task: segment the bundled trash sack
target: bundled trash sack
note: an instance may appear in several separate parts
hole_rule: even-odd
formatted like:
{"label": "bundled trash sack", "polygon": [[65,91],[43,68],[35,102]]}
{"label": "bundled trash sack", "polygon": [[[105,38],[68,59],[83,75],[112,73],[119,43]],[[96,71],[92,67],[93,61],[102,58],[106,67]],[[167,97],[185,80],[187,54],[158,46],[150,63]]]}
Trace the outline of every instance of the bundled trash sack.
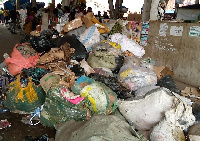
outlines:
{"label": "bundled trash sack", "polygon": [[79,37],[78,35],[78,40],[83,44],[88,51],[90,50],[91,46],[95,44],[96,43],[100,42],[100,34],[96,26],[94,25],[92,26],[87,29],[81,34],[80,35]]}
{"label": "bundled trash sack", "polygon": [[157,141],[163,140],[164,141],[177,141],[186,140],[186,138],[184,134],[184,131],[187,131],[189,127],[195,123],[195,118],[193,114],[192,113],[192,109],[191,104],[192,104],[190,100],[175,93],[173,93],[175,96],[174,103],[173,107],[169,110],[165,112],[165,115],[163,120],[159,122],[159,124],[154,127],[152,131],[150,136],[150,140]]}
{"label": "bundled trash sack", "polygon": [[123,140],[130,141],[147,141],[144,137],[140,135],[126,122],[122,119],[116,116],[112,115],[106,116],[108,115],[95,115],[88,121],[77,122],[73,120],[57,125],[56,126],[56,131],[57,129],[55,140],[58,141],[98,141],[102,140],[119,141],[125,141]]}
{"label": "bundled trash sack", "polygon": [[119,85],[116,78],[114,77],[101,75],[97,73],[92,73],[87,76],[95,80],[96,81],[102,82],[103,83],[111,89],[116,93],[118,98],[125,99],[129,98],[134,95],[132,95],[130,90],[124,89]]}
{"label": "bundled trash sack", "polygon": [[77,80],[72,88],[71,88],[74,93],[80,95],[89,101],[85,102],[86,106],[87,107],[95,114],[109,114],[115,111],[115,110],[118,106],[118,101],[116,93],[115,93],[108,87],[104,84],[100,82],[97,82],[90,78],[85,76],[81,76],[81,77],[77,79]]}
{"label": "bundled trash sack", "polygon": [[59,37],[53,40],[54,44],[55,42],[55,47],[62,47],[60,46],[66,43],[66,42],[70,44],[70,47],[75,49],[75,51],[73,55],[71,57],[72,60],[75,60],[80,61],[84,59],[87,60],[89,54],[88,53],[86,49],[82,43],[75,37],[77,36],[71,36],[67,35],[63,37]]}
{"label": "bundled trash sack", "polygon": [[126,88],[131,90],[134,91],[138,90],[140,88],[153,85],[156,85],[157,81],[157,77],[153,70],[143,67],[142,67],[135,65],[130,64],[132,63],[128,63],[123,65],[118,74],[119,81],[120,81],[122,85],[126,87]]}
{"label": "bundled trash sack", "polygon": [[40,85],[36,86],[32,81],[31,77],[27,77],[27,75],[23,74],[23,75],[21,74],[17,76],[16,75],[17,79],[16,80],[11,83],[10,82],[10,87],[8,91],[7,92],[7,97],[5,102],[5,106],[11,111],[19,110],[20,111],[29,112],[33,112],[36,108],[41,106],[44,103],[46,95],[44,91]]}
{"label": "bundled trash sack", "polygon": [[54,84],[54,87],[50,88],[47,94],[47,95],[43,109],[41,112],[41,116],[40,119],[41,123],[42,123],[47,126],[54,127],[55,124],[58,124],[73,119],[76,121],[82,121],[90,119],[90,111],[84,106],[86,101],[85,100],[84,98],[79,95],[76,95],[71,92],[67,89],[58,84]]}
{"label": "bundled trash sack", "polygon": [[106,68],[111,69],[113,73],[118,73],[123,64],[123,59],[124,59],[121,55],[121,51],[118,49],[114,48],[110,45],[107,43],[100,43],[102,42],[95,44],[92,47],[92,52],[94,52],[90,54],[88,59],[87,61],[89,65],[93,68]]}
{"label": "bundled trash sack", "polygon": [[174,99],[175,97],[171,95],[170,91],[166,90],[168,89],[161,88],[157,88],[159,89],[154,89],[150,91],[147,93],[146,94],[145,98],[137,100],[124,101],[120,101],[119,104],[119,109],[121,113],[131,125],[132,125],[138,130],[149,130],[151,129],[164,118],[164,114],[163,113],[171,109],[172,106],[174,102]]}
{"label": "bundled trash sack", "polygon": [[128,50],[129,51],[135,55],[136,57],[141,58],[145,53],[145,51],[143,47],[142,47],[134,41],[130,39],[125,35],[118,33],[116,33],[112,35],[111,34],[110,39],[111,41],[117,43],[121,45],[121,49],[123,53],[124,52]]}
{"label": "bundled trash sack", "polygon": [[9,72],[11,75],[15,75],[20,73],[23,68],[29,69],[27,68],[34,67],[36,65],[39,58],[39,54],[32,49],[28,44],[15,44],[17,45],[13,48],[13,52],[12,52],[10,57],[5,58],[5,62],[8,67]]}
{"label": "bundled trash sack", "polygon": [[109,114],[115,111],[115,110],[118,106],[118,102],[117,95],[109,88],[104,84],[99,82],[95,82],[93,83],[88,85],[83,88],[80,92],[82,97],[84,97],[90,101],[87,101],[86,106],[87,107],[93,112],[91,113],[102,114]]}
{"label": "bundled trash sack", "polygon": [[164,87],[170,90],[171,91],[181,95],[181,91],[180,90],[174,81],[172,77],[173,76],[168,75],[164,77],[160,79],[159,79],[156,85],[162,87]]}

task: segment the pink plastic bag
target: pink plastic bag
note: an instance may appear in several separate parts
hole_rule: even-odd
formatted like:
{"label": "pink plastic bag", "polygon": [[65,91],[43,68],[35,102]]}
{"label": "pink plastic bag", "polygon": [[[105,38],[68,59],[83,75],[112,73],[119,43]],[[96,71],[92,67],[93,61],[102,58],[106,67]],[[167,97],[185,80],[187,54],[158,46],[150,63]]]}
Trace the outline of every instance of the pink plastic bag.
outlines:
{"label": "pink plastic bag", "polygon": [[5,59],[5,62],[8,67],[8,69],[11,75],[15,75],[21,72],[22,69],[24,68],[29,69],[27,68],[34,67],[36,65],[39,58],[39,54],[40,56],[39,52],[37,55],[33,56],[32,56],[28,58],[23,57],[19,51],[18,51],[16,47],[21,44],[16,44],[16,45],[13,49],[13,51],[11,55],[11,57]]}

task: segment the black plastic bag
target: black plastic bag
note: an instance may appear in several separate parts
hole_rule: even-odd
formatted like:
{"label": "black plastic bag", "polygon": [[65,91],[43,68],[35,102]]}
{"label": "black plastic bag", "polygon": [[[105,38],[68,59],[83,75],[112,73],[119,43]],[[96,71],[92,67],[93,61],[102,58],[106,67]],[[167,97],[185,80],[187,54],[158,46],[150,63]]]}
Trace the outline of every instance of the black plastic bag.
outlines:
{"label": "black plastic bag", "polygon": [[80,65],[75,65],[69,69],[72,70],[75,74],[77,76],[81,76],[85,74],[85,72],[84,68],[80,67]]}
{"label": "black plastic bag", "polygon": [[168,75],[164,77],[159,80],[158,80],[156,85],[162,87],[164,87],[168,89],[173,92],[178,93],[176,94],[182,95],[180,90],[176,84],[173,79],[170,75]]}
{"label": "black plastic bag", "polygon": [[33,36],[31,40],[31,44],[32,46],[36,51],[40,53],[44,52],[48,52],[51,48],[55,47],[54,43],[51,41],[50,35],[41,35],[43,36],[40,36],[36,37],[38,36]]}
{"label": "black plastic bag", "polygon": [[74,54],[71,57],[72,60],[75,60],[80,61],[84,59],[87,60],[87,59],[89,55],[86,49],[85,50],[85,46],[75,37],[77,36],[73,36],[67,35],[68,36],[61,37],[54,39],[55,47],[59,47],[67,42],[71,45],[69,46],[75,49],[75,50]]}
{"label": "black plastic bag", "polygon": [[25,38],[20,41],[20,44],[25,43],[30,43],[31,42],[30,38],[31,36],[30,35],[26,35]]}
{"label": "black plastic bag", "polygon": [[124,58],[123,56],[117,56],[119,57],[115,57],[115,60],[116,66],[112,71],[113,73],[118,74],[119,71],[122,66],[123,66]]}
{"label": "black plastic bag", "polygon": [[200,121],[200,101],[195,101],[192,105],[192,110],[194,117],[195,115],[196,121]]}
{"label": "black plastic bag", "polygon": [[54,45],[52,38],[54,34],[57,35],[59,34],[55,31],[57,30],[43,30],[40,34],[40,36],[31,36],[31,38],[30,42],[32,46],[36,51],[41,53],[44,52],[48,52],[51,48],[55,47],[55,43]]}

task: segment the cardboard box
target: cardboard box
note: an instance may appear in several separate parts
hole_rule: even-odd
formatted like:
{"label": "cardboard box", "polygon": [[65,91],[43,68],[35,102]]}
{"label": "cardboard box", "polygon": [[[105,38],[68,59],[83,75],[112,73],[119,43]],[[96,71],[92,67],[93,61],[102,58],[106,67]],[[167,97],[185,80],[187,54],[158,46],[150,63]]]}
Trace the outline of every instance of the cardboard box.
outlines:
{"label": "cardboard box", "polygon": [[90,27],[93,25],[94,25],[94,23],[86,17],[85,17],[82,19],[88,29]]}
{"label": "cardboard box", "polygon": [[181,90],[181,94],[185,97],[189,98],[192,102],[199,101],[200,99],[200,89],[193,87],[187,87],[183,90]]}
{"label": "cardboard box", "polygon": [[82,19],[88,29],[90,27],[95,24],[92,22],[93,18],[93,16],[94,16],[92,12],[88,12],[83,18],[84,19]]}
{"label": "cardboard box", "polygon": [[157,76],[158,79],[162,79],[161,78],[168,75],[173,76],[174,74],[174,73],[171,69],[166,66],[154,66],[154,71]]}
{"label": "cardboard box", "polygon": [[40,84],[42,88],[43,88],[46,93],[47,93],[49,89],[50,89],[53,84],[54,86],[56,82],[57,84],[61,79],[62,78],[58,75],[53,73],[49,73],[45,75],[40,79]]}
{"label": "cardboard box", "polygon": [[65,24],[63,27],[64,32],[68,32],[72,30],[82,26],[83,24],[81,17],[79,17]]}
{"label": "cardboard box", "polygon": [[127,20],[130,21],[136,21],[141,22],[142,20],[142,14],[128,14],[128,16]]}

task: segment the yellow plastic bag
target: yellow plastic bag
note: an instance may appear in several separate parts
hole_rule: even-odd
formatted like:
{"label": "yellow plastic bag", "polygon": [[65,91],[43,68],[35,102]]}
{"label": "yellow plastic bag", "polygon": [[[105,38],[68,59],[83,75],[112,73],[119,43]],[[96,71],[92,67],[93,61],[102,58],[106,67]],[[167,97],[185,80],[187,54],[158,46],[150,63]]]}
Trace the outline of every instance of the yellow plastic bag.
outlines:
{"label": "yellow plastic bag", "polygon": [[104,43],[109,43],[112,47],[120,50],[121,49],[121,45],[117,43],[105,40],[101,41]]}

